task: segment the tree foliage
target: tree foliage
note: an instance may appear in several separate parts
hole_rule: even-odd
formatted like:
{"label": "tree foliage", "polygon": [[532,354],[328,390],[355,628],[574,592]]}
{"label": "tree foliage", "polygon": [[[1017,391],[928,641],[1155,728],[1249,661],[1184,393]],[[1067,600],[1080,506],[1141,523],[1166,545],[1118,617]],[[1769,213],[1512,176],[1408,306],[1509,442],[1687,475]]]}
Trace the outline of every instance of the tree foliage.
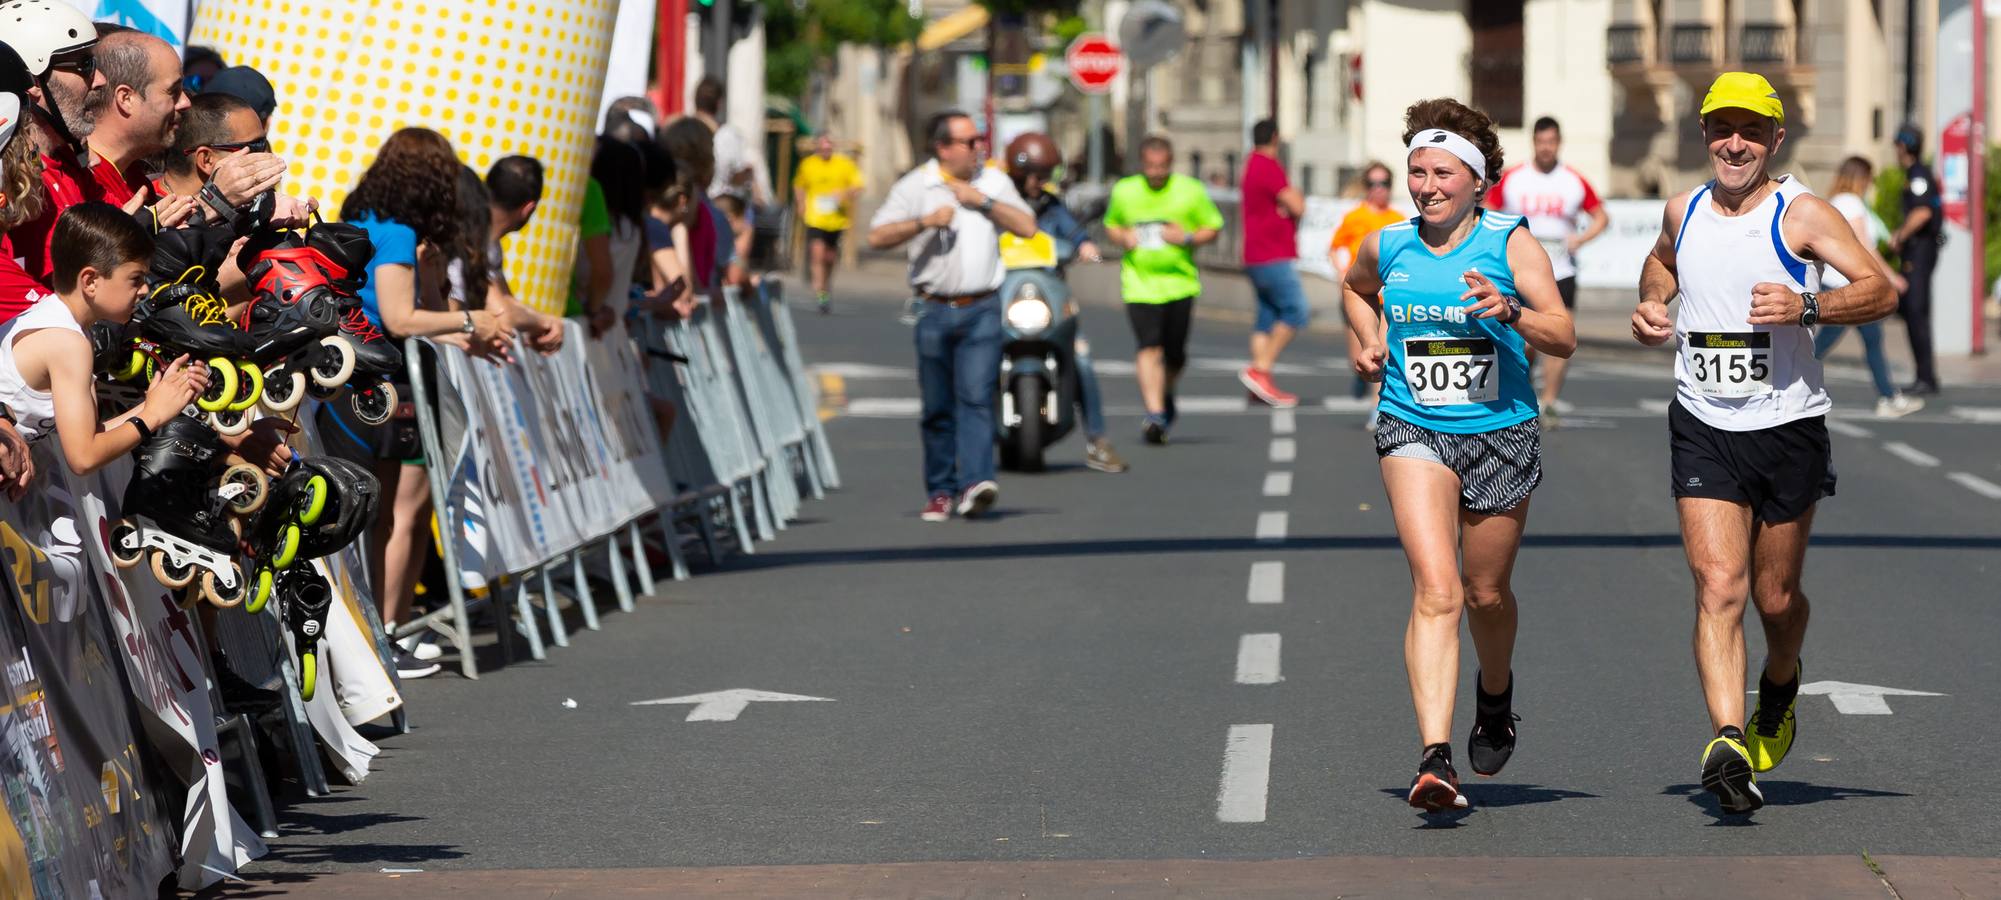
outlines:
{"label": "tree foliage", "polygon": [[839,44],[851,43],[875,46],[891,46],[914,40],[922,28],[922,20],[909,15],[907,0],[777,0],[763,4],[766,33],[766,80],[768,92],[797,100],[804,96],[812,70],[833,57]]}
{"label": "tree foliage", "polygon": [[1081,6],[1081,0],[978,0],[979,4],[995,15],[1020,15],[1053,13],[1060,17],[1072,16],[1077,14]]}

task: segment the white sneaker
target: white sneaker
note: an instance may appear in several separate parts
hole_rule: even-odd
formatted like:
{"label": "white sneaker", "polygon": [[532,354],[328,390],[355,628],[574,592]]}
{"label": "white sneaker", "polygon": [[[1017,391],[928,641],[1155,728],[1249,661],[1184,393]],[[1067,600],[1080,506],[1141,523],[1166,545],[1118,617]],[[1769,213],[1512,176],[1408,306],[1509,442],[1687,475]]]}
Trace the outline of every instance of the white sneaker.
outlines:
{"label": "white sneaker", "polygon": [[410,649],[410,655],[418,660],[427,662],[435,660],[442,656],[442,650],[437,643],[437,634],[433,632],[426,632],[414,648]]}
{"label": "white sneaker", "polygon": [[1575,405],[1560,398],[1554,398],[1549,405],[1554,412],[1560,415],[1567,415],[1575,411]]}
{"label": "white sneaker", "polygon": [[421,662],[402,652],[396,652],[394,656],[394,663],[399,679],[417,679],[427,677],[441,671],[441,665],[435,662]]}
{"label": "white sneaker", "polygon": [[1921,410],[1925,405],[1925,400],[1899,393],[1890,397],[1878,399],[1875,409],[1875,417],[1883,419],[1899,418]]}

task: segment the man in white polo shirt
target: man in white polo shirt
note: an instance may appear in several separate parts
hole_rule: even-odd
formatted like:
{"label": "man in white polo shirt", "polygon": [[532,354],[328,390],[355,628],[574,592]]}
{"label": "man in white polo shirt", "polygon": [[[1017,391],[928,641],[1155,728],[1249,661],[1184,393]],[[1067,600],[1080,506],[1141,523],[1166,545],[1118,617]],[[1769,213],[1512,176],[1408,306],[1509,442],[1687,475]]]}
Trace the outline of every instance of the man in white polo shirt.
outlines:
{"label": "man in white polo shirt", "polygon": [[962,518],[982,515],[996,500],[993,398],[997,383],[1002,334],[999,288],[1006,273],[999,259],[998,232],[1003,229],[1025,239],[1037,232],[1033,214],[1003,170],[983,166],[975,149],[980,133],[965,112],[945,111],[932,117],[925,131],[934,157],[897,180],[871,222],[867,243],[876,250],[909,243],[909,281],[914,293],[925,301],[915,329],[921,397],[924,477],[928,500],[920,516],[926,521],[946,521],[955,505]]}
{"label": "man in white polo shirt", "polygon": [[[1577,249],[1599,236],[1608,225],[1609,216],[1589,183],[1577,171],[1560,163],[1561,133],[1557,120],[1544,115],[1533,124],[1533,160],[1507,168],[1487,196],[1487,206],[1495,210],[1525,216],[1531,234],[1544,246],[1552,265],[1562,299],[1567,309],[1576,309],[1577,272],[1573,256]],[[1567,365],[1566,359],[1551,357],[1542,359],[1543,379],[1539,400],[1544,428],[1556,427],[1559,397]],[[1579,215],[1589,215],[1591,222],[1581,233],[1576,228]],[[1531,350],[1531,363],[1537,361]]]}

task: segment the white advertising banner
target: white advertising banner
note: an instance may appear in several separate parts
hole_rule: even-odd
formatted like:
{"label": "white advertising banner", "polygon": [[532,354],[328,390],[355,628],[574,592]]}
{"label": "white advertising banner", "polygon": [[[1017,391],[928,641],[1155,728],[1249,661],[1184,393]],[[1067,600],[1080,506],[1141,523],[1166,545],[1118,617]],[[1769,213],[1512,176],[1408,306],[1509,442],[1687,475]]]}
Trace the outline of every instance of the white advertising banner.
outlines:
{"label": "white advertising banner", "polygon": [[462,583],[469,588],[487,584],[502,574],[525,572],[584,544],[616,532],[631,521],[664,505],[672,496],[657,428],[641,384],[639,359],[621,327],[600,339],[588,339],[582,326],[571,321],[562,351],[546,357],[522,346],[508,365],[472,359],[456,348],[435,345],[439,434],[453,469],[444,520],[459,523],[454,532]]}
{"label": "white advertising banner", "polygon": [[1575,254],[1579,286],[1584,288],[1621,289],[1633,292],[1635,297],[1643,262],[1652,249],[1660,233],[1665,200],[1656,199],[1603,200],[1610,222],[1602,234]]}

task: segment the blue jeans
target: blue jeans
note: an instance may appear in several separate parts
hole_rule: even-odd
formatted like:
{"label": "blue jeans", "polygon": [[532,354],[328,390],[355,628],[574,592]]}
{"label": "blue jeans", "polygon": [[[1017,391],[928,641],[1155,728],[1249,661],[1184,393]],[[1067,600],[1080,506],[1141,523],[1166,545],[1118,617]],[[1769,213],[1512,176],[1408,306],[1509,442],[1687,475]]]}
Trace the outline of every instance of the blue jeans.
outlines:
{"label": "blue jeans", "polygon": [[1259,333],[1270,333],[1276,324],[1284,324],[1296,330],[1304,329],[1308,321],[1308,303],[1293,260],[1281,260],[1246,267],[1245,271],[1251,282],[1257,299],[1256,323],[1253,329]]}
{"label": "blue jeans", "polygon": [[[1855,326],[1860,334],[1864,344],[1865,357],[1875,389],[1881,398],[1890,398],[1896,394],[1883,344],[1882,326],[1879,322]],[[1821,326],[1815,340],[1815,356],[1822,359],[1845,333],[1849,326]]]}
{"label": "blue jeans", "polygon": [[[1079,404],[1083,410],[1086,438],[1096,440],[1105,434],[1102,399],[1088,347],[1081,347],[1073,356],[1080,390]],[[1083,346],[1086,342],[1080,338],[1077,343]]]}
{"label": "blue jeans", "polygon": [[922,407],[921,427],[925,486],[929,495],[956,493],[995,476],[994,400],[999,370],[1002,336],[1000,301],[996,293],[961,308],[926,300],[914,329]]}

